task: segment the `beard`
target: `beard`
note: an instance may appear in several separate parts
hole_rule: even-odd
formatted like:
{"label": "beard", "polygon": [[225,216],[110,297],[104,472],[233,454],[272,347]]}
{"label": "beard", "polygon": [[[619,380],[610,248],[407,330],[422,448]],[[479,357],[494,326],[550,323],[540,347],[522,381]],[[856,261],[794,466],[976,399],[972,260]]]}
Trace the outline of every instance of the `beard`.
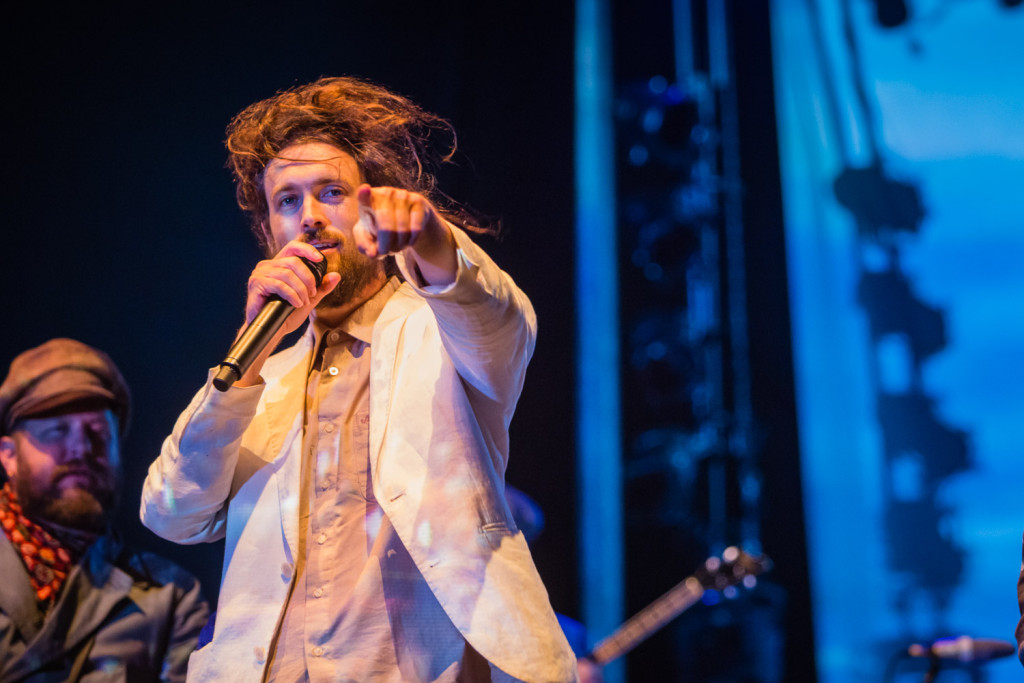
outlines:
{"label": "beard", "polygon": [[[81,464],[58,467],[49,482],[42,483],[30,477],[15,477],[16,494],[25,514],[45,526],[49,524],[99,535],[106,531],[110,514],[117,502],[118,477],[116,472],[101,466]],[[87,480],[70,486],[63,486],[61,481],[70,476]]]}
{"label": "beard", "polygon": [[328,309],[340,307],[350,302],[366,289],[379,275],[383,266],[382,262],[368,257],[358,251],[353,241],[345,240],[338,251],[326,253],[328,272],[335,272],[342,276],[337,286],[321,300],[317,307],[319,309]]}

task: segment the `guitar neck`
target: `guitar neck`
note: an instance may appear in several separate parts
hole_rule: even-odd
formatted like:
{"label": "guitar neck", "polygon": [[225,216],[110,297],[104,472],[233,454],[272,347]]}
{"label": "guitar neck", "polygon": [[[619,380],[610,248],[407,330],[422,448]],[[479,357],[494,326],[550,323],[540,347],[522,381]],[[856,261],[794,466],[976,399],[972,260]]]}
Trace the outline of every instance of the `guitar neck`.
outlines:
{"label": "guitar neck", "polygon": [[603,665],[626,654],[667,623],[701,599],[705,589],[697,577],[691,576],[675,586],[662,596],[632,617],[614,632],[599,642],[588,656],[599,665]]}

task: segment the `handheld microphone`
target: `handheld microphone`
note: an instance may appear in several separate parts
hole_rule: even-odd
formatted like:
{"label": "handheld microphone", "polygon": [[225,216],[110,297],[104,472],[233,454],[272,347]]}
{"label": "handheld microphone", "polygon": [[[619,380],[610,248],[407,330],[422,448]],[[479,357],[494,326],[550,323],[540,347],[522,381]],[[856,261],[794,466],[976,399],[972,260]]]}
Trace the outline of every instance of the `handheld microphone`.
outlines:
{"label": "handheld microphone", "polygon": [[957,637],[937,640],[930,644],[915,644],[910,646],[907,651],[910,656],[949,660],[955,660],[966,663],[973,662],[982,662],[1010,655],[1016,654],[1017,650],[1013,643],[997,639],[981,638],[974,638],[964,635]]}
{"label": "handheld microphone", "polygon": [[[253,320],[249,324],[229,350],[223,361],[221,361],[213,382],[214,387],[220,391],[225,391],[241,378],[294,310],[293,306],[276,295],[271,295]],[[317,287],[321,285],[323,277],[327,270],[326,256],[317,262],[299,257],[314,275]]]}

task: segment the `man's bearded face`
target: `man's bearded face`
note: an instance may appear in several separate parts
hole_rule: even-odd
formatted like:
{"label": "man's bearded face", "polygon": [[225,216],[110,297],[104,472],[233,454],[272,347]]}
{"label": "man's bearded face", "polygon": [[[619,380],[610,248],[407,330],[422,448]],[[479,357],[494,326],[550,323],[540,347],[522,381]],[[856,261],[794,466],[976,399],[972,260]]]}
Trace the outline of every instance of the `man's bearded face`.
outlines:
{"label": "man's bearded face", "polygon": [[348,303],[382,272],[382,263],[359,253],[352,231],[360,216],[356,191],[363,181],[361,172],[355,159],[345,151],[324,142],[305,142],[286,147],[266,166],[263,181],[268,207],[268,228],[275,248],[280,249],[291,240],[299,239],[319,249],[328,260],[328,268],[340,274],[342,279],[336,289],[321,301],[317,308],[334,308]]}
{"label": "man's bearded face", "polygon": [[79,530],[101,533],[105,530],[109,515],[116,503],[120,474],[120,458],[117,419],[109,409],[55,415],[51,417],[22,419],[16,426],[10,437],[16,450],[14,471],[9,471],[12,485],[26,516],[43,523],[48,522]]}

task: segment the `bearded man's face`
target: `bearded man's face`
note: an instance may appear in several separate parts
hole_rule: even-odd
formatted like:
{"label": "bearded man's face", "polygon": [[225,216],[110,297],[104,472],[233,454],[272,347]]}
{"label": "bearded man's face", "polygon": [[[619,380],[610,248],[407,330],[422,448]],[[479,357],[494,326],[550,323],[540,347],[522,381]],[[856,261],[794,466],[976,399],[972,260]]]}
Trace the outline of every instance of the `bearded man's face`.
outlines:
{"label": "bearded man's face", "polygon": [[43,523],[49,522],[80,530],[102,533],[116,502],[120,476],[120,457],[117,419],[110,408],[22,419],[15,426],[3,445],[5,467],[23,510],[29,518]]}

